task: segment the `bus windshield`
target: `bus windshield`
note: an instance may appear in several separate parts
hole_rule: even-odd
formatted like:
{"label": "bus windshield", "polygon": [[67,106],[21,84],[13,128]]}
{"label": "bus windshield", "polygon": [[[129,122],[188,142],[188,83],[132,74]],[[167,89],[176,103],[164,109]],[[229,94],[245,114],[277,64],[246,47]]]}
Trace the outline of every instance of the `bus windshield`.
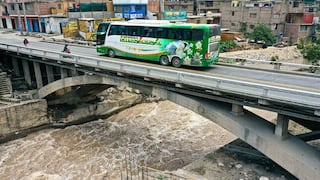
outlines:
{"label": "bus windshield", "polygon": [[106,32],[108,27],[110,23],[100,23],[98,27],[97,32],[96,45],[103,45],[105,41]]}

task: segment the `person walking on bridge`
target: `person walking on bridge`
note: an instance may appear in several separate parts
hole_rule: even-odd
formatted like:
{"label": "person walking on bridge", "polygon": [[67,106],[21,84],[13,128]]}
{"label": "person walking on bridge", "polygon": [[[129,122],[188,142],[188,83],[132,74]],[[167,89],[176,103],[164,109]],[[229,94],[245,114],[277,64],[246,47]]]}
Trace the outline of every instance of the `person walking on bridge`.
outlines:
{"label": "person walking on bridge", "polygon": [[70,49],[68,48],[68,44],[65,44],[64,48],[62,52],[66,53],[70,53]]}
{"label": "person walking on bridge", "polygon": [[23,43],[26,47],[29,43],[29,42],[26,37],[23,41]]}

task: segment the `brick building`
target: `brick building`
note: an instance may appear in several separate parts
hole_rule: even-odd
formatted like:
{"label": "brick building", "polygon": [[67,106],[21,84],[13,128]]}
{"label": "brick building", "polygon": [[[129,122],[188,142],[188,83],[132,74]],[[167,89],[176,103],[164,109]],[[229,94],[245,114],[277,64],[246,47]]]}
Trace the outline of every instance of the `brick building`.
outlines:
{"label": "brick building", "polygon": [[0,3],[2,8],[1,19],[1,27],[4,28],[12,29],[16,30],[20,30],[20,27],[24,31],[28,30],[28,32],[46,32],[46,26],[45,22],[41,20],[41,16],[52,15],[54,12],[56,16],[59,11],[63,17],[63,13],[67,11],[60,11],[62,7],[61,4],[59,5],[53,1],[49,1],[27,0],[21,1],[11,0],[7,0]]}
{"label": "brick building", "polygon": [[287,37],[291,43],[297,42],[299,37],[306,37],[310,36],[315,25],[314,24],[319,16],[319,0],[254,0],[198,0],[197,5],[197,10],[200,15],[203,15],[209,11],[213,13],[221,13],[221,19],[214,23],[220,22],[222,28],[228,28],[232,31],[251,32],[257,25],[262,24],[270,27],[275,35],[279,37]]}

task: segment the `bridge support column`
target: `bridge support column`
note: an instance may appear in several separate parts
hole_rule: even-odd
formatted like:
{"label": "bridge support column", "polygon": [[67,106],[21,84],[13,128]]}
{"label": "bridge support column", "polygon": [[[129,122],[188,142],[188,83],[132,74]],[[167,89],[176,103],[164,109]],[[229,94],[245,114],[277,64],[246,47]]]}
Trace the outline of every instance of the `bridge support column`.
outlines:
{"label": "bridge support column", "polygon": [[20,77],[21,76],[20,72],[19,63],[17,59],[18,58],[12,57],[12,63],[14,71],[14,73],[16,77]]}
{"label": "bridge support column", "polygon": [[38,89],[42,87],[43,87],[42,75],[41,74],[40,64],[36,62],[33,62],[34,69],[36,80],[37,87]]}
{"label": "bridge support column", "polygon": [[31,78],[29,66],[29,64],[27,60],[22,60],[23,69],[24,75],[25,81],[26,79],[27,84],[31,86],[32,83]]}
{"label": "bridge support column", "polygon": [[235,116],[242,115],[244,114],[243,108],[243,105],[233,104],[232,105],[232,114],[237,115]]}
{"label": "bridge support column", "polygon": [[61,68],[60,67],[61,79],[69,77],[68,76],[68,74],[67,69]]}
{"label": "bridge support column", "polygon": [[53,66],[49,65],[46,65],[46,71],[47,75],[48,83],[50,83],[54,81]]}
{"label": "bridge support column", "polygon": [[79,76],[79,72],[76,70],[71,70],[71,74],[74,78],[74,76]]}
{"label": "bridge support column", "polygon": [[277,119],[277,123],[275,129],[275,135],[279,136],[284,139],[288,137],[288,128],[289,120],[287,116],[280,114],[278,114]]}

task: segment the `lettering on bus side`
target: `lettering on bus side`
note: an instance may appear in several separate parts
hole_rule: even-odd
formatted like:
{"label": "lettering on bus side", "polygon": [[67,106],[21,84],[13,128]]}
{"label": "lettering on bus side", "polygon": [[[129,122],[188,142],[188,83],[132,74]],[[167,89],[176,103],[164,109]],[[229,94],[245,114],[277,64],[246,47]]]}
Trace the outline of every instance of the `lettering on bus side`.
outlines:
{"label": "lettering on bus side", "polygon": [[142,44],[156,45],[160,45],[160,39],[156,38],[158,39],[152,38],[147,38],[132,36],[121,36],[120,41],[121,42],[137,43]]}

